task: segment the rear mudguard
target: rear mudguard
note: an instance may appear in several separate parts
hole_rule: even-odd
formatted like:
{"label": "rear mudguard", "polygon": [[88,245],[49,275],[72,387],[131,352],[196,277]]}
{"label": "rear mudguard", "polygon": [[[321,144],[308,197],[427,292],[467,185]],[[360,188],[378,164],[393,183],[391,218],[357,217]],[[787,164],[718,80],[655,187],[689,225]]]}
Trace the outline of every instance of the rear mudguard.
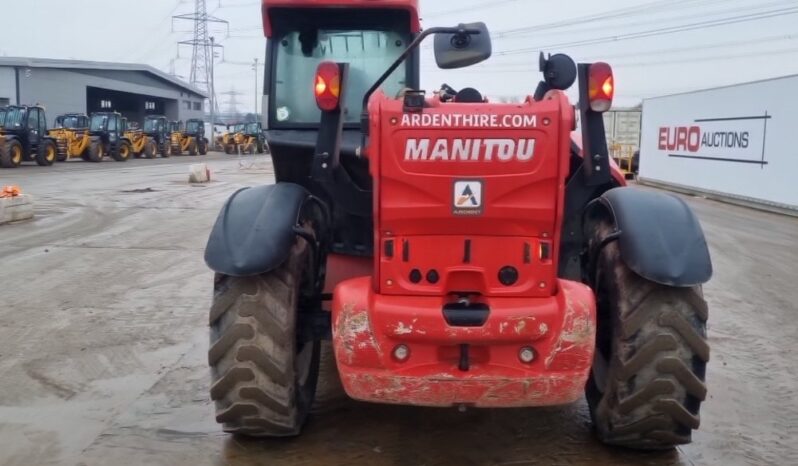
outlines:
{"label": "rear mudguard", "polygon": [[295,228],[298,224],[301,210],[310,195],[303,187],[290,183],[280,183],[273,185],[269,185],[243,189],[235,193],[224,206],[212,230],[205,252],[205,261],[212,270],[222,274],[239,277],[252,276],[269,272],[277,268],[288,258],[296,236]]}
{"label": "rear mudguard", "polygon": [[642,277],[659,284],[678,287],[688,287],[700,285],[709,281],[713,272],[708,246],[700,224],[693,212],[683,200],[673,195],[626,187],[610,189],[586,207],[584,218],[585,239],[589,237],[598,220],[609,217],[615,227],[621,258],[630,269]]}

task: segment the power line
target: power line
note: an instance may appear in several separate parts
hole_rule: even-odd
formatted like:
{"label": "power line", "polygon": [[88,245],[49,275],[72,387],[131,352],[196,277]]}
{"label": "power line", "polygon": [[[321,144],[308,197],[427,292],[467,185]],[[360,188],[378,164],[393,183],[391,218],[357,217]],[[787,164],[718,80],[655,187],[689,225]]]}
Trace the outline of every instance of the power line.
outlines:
{"label": "power line", "polygon": [[598,38],[544,45],[540,46],[506,50],[494,53],[495,56],[501,56],[533,53],[537,53],[541,50],[569,47],[576,47],[648,37],[671,34],[704,28],[711,28],[787,15],[798,14],[798,8],[792,7],[745,15],[679,25],[624,34],[606,36]]}
{"label": "power line", "polygon": [[[484,1],[477,5],[469,6],[462,8],[457,8],[456,13],[460,14],[460,13],[476,11],[503,5],[506,4],[518,2],[522,0],[497,0],[493,1]],[[455,12],[450,9],[448,10],[441,10],[427,14],[420,15],[425,19],[429,18],[449,15]]]}
{"label": "power line", "polygon": [[[647,67],[691,63],[702,63],[744,58],[751,58],[780,55],[794,54],[798,54],[798,48],[784,49],[733,54],[704,56],[700,57],[680,58],[669,60],[660,60],[645,62],[613,63],[612,68],[617,69]],[[538,70],[528,69],[504,69],[499,72],[503,73],[531,73]],[[497,70],[485,68],[469,70],[472,73],[496,73]]]}
{"label": "power line", "polygon": [[[667,12],[673,10],[675,6],[682,5],[686,8],[722,3],[729,3],[736,0],[659,0],[642,5],[622,8],[568,19],[511,29],[497,31],[491,33],[491,40],[514,39],[530,35],[553,34],[571,34],[597,30],[602,31],[606,30],[609,26],[602,26],[590,28],[585,28],[586,24],[603,22],[643,15],[649,16],[653,13],[663,10]],[[629,26],[636,26],[642,23],[638,22],[629,24],[612,26],[613,29]],[[680,18],[672,18],[667,20],[651,21],[642,24],[674,20]],[[423,49],[431,49],[432,45],[427,45]],[[578,27],[578,31],[573,31],[572,27]],[[689,15],[688,19],[695,15]],[[734,9],[727,12],[734,12]]]}
{"label": "power line", "polygon": [[[612,10],[602,13],[587,15],[569,19],[501,31],[491,35],[492,37],[499,38],[514,36],[530,32],[537,32],[571,26],[577,25],[582,26],[588,23],[604,20],[626,17],[643,13],[648,13],[655,12],[662,9],[671,9],[677,5],[687,3],[703,3],[702,0],[659,0],[656,1],[632,7],[628,7]],[[719,0],[708,0],[716,2]]]}
{"label": "power line", "polygon": [[[153,45],[143,50],[145,51],[138,54],[134,60],[139,61],[150,55],[155,50],[161,47],[163,42],[173,34],[173,32],[166,32],[168,33],[155,36],[155,41],[149,42]],[[176,0],[175,5],[168,14],[153,30],[160,30],[166,24],[185,1],[183,0]]]}
{"label": "power line", "polygon": [[[786,35],[777,35],[754,39],[739,40],[713,44],[695,45],[688,47],[671,48],[615,54],[603,54],[597,59],[583,58],[581,61],[589,62],[598,60],[607,61],[621,58],[648,57],[672,54],[677,53],[689,53],[707,50],[743,46],[748,46],[765,43],[793,40],[798,39],[797,35],[788,34]],[[475,67],[474,69],[488,68],[493,70],[502,71],[537,71],[536,65],[491,63],[489,66],[485,65]]]}
{"label": "power line", "polygon": [[[610,28],[614,30],[621,28],[635,27],[652,24],[659,25],[665,22],[693,19],[697,14],[693,12],[669,17],[656,16],[651,14],[664,8],[652,8],[641,11],[610,16],[585,21],[566,21],[528,28],[522,28],[493,34],[493,38],[497,40],[535,35],[583,33],[593,31],[605,31]],[[703,17],[739,13],[771,7],[782,6],[786,4],[794,4],[795,0],[780,0],[767,3],[761,3],[753,6],[739,7],[728,9],[702,12]],[[584,24],[611,22],[636,16],[644,16],[648,18],[638,18],[631,22],[612,25],[598,25],[587,28]],[[688,5],[678,11],[686,11],[697,6],[705,6],[715,4],[728,4],[730,0],[711,0],[700,4]],[[669,4],[665,6],[669,13],[673,5]]]}

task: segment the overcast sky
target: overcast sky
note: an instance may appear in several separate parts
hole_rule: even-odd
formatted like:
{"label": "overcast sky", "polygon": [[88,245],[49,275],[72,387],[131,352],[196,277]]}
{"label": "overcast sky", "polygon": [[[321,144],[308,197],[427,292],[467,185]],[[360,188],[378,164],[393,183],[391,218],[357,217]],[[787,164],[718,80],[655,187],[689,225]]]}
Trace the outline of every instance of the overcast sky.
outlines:
{"label": "overcast sky", "polygon": [[[446,82],[458,88],[471,85],[494,97],[531,94],[538,82],[537,51],[566,52],[577,60],[605,60],[614,66],[617,80],[617,105],[637,105],[641,98],[798,73],[798,0],[569,0],[420,0],[424,27],[485,20],[493,35],[494,58],[481,65],[463,70],[445,72],[435,68],[428,46],[422,59],[422,84],[430,90]],[[179,55],[177,41],[191,38],[191,22],[170,20],[172,15],[192,12],[195,0],[24,0],[2,10],[3,34],[0,43],[0,55],[145,63],[189,79],[191,47],[180,47]],[[213,33],[225,47],[224,60],[216,66],[217,92],[240,91],[238,111],[252,111],[255,99],[255,75],[251,63],[264,55],[265,40],[262,36],[259,0],[206,0],[209,12],[230,22],[230,35],[218,27]],[[221,108],[226,111],[229,96],[219,95]],[[258,71],[258,82],[262,82],[262,65]]]}

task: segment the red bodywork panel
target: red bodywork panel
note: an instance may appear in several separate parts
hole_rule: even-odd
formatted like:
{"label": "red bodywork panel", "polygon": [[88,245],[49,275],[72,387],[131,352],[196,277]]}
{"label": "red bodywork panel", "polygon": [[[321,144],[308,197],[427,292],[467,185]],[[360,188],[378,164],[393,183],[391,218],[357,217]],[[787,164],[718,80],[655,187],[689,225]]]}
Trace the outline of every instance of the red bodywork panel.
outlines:
{"label": "red bodywork panel", "polygon": [[[374,184],[375,255],[372,274],[337,282],[332,303],[334,349],[344,387],[351,397],[365,401],[433,406],[470,405],[485,407],[538,406],[570,403],[580,398],[592,363],[595,340],[595,303],[592,291],[586,286],[557,278],[557,261],[575,112],[562,92],[551,92],[544,101],[518,104],[446,103],[430,98],[422,112],[405,112],[402,101],[376,93],[369,102],[370,132],[367,155]],[[442,311],[467,295],[470,302],[490,309],[483,325],[467,327],[449,324]],[[399,362],[392,353],[398,344],[407,346],[410,356]],[[512,283],[500,279],[500,270],[513,267],[518,275]],[[529,364],[518,357],[522,348],[534,348],[535,359]],[[468,371],[459,367],[464,345],[468,345]]]}
{"label": "red bodywork panel", "polygon": [[418,4],[418,0],[263,0],[262,9],[264,35],[271,38],[273,29],[270,18],[269,10],[275,8],[321,8],[374,9],[378,8],[387,9],[397,9],[409,11],[411,23],[410,26],[411,33],[417,33],[421,30]]}
{"label": "red bodywork panel", "polygon": [[[395,253],[392,258],[380,253],[375,259],[375,289],[384,294],[440,295],[458,291],[476,291],[483,295],[548,296],[555,292],[556,258],[558,253],[565,180],[569,166],[570,142],[569,136],[574,124],[574,111],[563,94],[557,93],[542,102],[516,105],[500,104],[451,104],[432,99],[422,113],[404,113],[402,101],[377,94],[371,101],[369,112],[372,116],[369,148],[370,170],[375,183],[375,244],[381,245],[384,253],[386,241],[393,241]],[[498,283],[499,270],[506,266],[515,267],[521,276],[511,288]],[[442,278],[435,284],[424,281],[414,285],[408,279],[413,268],[425,274],[434,269]],[[460,210],[457,205],[468,183],[480,195]],[[541,242],[549,247],[548,259],[540,260]],[[477,200],[481,207],[470,209]],[[472,257],[466,262],[467,247]]]}
{"label": "red bodywork panel", "polygon": [[[489,298],[484,301],[491,307],[490,317],[482,327],[452,327],[447,325],[440,312],[446,298],[383,295],[374,293],[369,276],[344,282],[336,288],[333,304],[333,339],[338,368],[345,389],[349,396],[362,401],[429,406],[448,406],[464,404],[482,407],[511,407],[556,405],[574,402],[581,397],[592,362],[595,334],[595,305],[592,290],[579,283],[559,281],[557,295],[545,298]],[[468,371],[458,370],[460,344],[470,344],[471,365]],[[405,362],[398,362],[391,353],[398,344],[407,345],[410,356]],[[532,347],[537,355],[532,363],[522,363],[518,355],[521,347]]]}

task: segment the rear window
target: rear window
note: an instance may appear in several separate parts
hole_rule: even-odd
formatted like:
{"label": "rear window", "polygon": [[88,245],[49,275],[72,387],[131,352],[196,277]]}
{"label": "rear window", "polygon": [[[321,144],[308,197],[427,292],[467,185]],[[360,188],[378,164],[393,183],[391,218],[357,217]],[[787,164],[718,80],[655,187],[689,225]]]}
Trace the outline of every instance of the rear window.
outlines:
{"label": "rear window", "polygon": [[[299,21],[295,15],[285,14],[283,21],[275,20],[275,24],[280,24],[271,47],[273,62],[271,110],[270,120],[280,126],[295,126],[318,125],[321,117],[313,91],[316,69],[323,60],[349,64],[348,84],[344,105],[346,123],[359,123],[362,107],[362,101],[366,92],[402,53],[410,43],[409,18],[402,12],[387,10],[367,12],[348,13],[349,18],[338,12],[314,10]],[[407,86],[408,66],[400,66],[382,86],[383,91],[390,95],[396,95]]]}

